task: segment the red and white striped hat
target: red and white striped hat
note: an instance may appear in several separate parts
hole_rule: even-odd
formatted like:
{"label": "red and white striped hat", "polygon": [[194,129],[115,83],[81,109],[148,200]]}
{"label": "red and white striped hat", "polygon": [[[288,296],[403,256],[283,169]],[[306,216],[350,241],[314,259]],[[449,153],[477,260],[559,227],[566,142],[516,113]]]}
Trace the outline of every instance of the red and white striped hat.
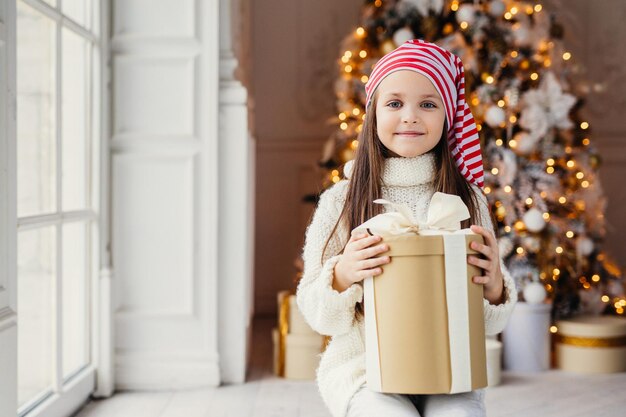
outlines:
{"label": "red and white striped hat", "polygon": [[417,72],[427,77],[432,83],[442,98],[445,107],[448,129],[448,141],[449,147],[461,174],[470,182],[480,187],[484,185],[483,165],[479,137],[474,118],[465,99],[465,80],[463,64],[457,56],[446,50],[434,44],[420,40],[409,40],[393,51],[387,54],[377,62],[365,86],[367,96],[366,109],[368,108],[376,89],[384,78],[395,71],[404,70],[409,70]]}

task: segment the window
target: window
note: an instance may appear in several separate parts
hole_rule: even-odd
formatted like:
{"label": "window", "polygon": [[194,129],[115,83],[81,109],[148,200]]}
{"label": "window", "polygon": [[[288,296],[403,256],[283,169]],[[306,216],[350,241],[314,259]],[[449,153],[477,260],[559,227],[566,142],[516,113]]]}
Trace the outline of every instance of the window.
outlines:
{"label": "window", "polygon": [[45,401],[55,395],[61,400],[70,396],[81,380],[93,384],[92,325],[94,291],[98,266],[99,148],[100,115],[99,78],[101,40],[99,36],[100,0],[15,0],[17,12],[17,200],[18,231],[17,258],[18,312],[18,413],[24,415],[37,408],[45,408]]}

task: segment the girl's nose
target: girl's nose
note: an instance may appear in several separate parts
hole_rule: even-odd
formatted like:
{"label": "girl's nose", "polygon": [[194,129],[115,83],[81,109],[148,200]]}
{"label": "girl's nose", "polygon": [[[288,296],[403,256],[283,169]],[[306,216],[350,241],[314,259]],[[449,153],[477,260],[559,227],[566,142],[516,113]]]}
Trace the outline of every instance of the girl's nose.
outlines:
{"label": "girl's nose", "polygon": [[408,108],[408,105],[407,107],[403,113],[402,118],[402,122],[407,124],[412,123],[417,123],[419,119],[416,112],[413,110]]}

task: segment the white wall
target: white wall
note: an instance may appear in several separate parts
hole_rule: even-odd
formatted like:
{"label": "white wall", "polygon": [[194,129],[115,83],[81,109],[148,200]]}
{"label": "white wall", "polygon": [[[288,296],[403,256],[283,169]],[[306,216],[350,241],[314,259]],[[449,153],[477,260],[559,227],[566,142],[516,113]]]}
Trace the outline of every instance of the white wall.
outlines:
{"label": "white wall", "polygon": [[218,129],[218,0],[114,0],[113,4],[111,37],[112,95],[111,109],[112,241],[115,309],[116,389],[175,389],[218,384],[220,380],[217,319],[218,247],[217,206],[218,184],[217,157]]}
{"label": "white wall", "polygon": [[247,125],[246,90],[235,75],[239,65],[234,52],[245,48],[236,38],[241,30],[240,10],[246,10],[238,0],[114,0],[113,4],[111,45],[112,57],[112,227],[115,315],[116,385],[118,389],[178,389],[244,381],[249,353],[252,307],[253,165],[254,146]]}

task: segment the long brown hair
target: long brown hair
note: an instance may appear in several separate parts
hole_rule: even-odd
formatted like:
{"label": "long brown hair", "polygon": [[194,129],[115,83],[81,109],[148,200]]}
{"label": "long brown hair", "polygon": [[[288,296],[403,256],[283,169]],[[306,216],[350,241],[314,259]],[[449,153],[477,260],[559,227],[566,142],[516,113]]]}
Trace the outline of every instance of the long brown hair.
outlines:
{"label": "long brown hair", "polygon": [[[346,199],[339,217],[324,246],[320,262],[322,262],[329,243],[341,223],[346,226],[347,234],[345,242],[349,241],[351,230],[378,214],[383,213],[383,207],[372,202],[382,196],[382,176],[385,159],[392,156],[392,152],[382,143],[377,134],[376,106],[377,100],[377,94],[375,94],[366,115],[361,132],[347,191]],[[451,154],[447,141],[448,122],[444,122],[442,137],[437,144],[430,152],[434,152],[435,158],[434,191],[442,192],[459,196],[469,209],[470,219],[463,221],[461,227],[466,228],[478,221],[478,200],[466,178],[460,173]],[[363,311],[362,303],[357,303],[357,316],[362,315]],[[341,253],[346,248],[344,243]]]}
{"label": "long brown hair", "polygon": [[[346,225],[347,233],[345,241],[349,240],[351,230],[383,211],[382,206],[372,202],[377,199],[382,197],[381,182],[385,159],[393,155],[377,136],[375,107],[376,108],[377,96],[373,97],[370,110],[366,114],[349,182],[345,203],[338,219],[325,244],[322,254],[322,260],[332,237],[337,231],[338,226],[342,221]],[[435,157],[434,191],[437,191],[460,196],[470,211],[470,218],[462,223],[463,228],[476,223],[478,216],[478,201],[468,181],[459,171],[452,156],[446,140],[448,122],[444,122],[442,137],[432,151]]]}

